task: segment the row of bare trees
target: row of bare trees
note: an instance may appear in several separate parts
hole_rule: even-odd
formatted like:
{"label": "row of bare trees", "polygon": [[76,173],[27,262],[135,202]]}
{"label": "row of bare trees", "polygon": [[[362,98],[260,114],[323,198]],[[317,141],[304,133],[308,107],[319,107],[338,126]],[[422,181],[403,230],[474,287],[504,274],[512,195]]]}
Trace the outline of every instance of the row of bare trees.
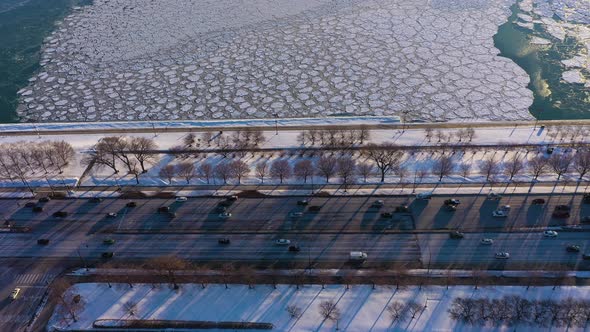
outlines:
{"label": "row of bare trees", "polygon": [[301,132],[297,137],[298,143],[302,146],[342,147],[348,147],[358,145],[362,145],[370,139],[370,130],[366,127],[362,126],[358,129],[347,130],[341,129],[311,129]]}
{"label": "row of bare trees", "polygon": [[19,179],[24,185],[29,186],[28,181],[31,177],[40,176],[47,178],[54,175],[63,173],[64,169],[72,162],[75,156],[74,150],[70,144],[64,141],[53,141],[31,142],[19,141],[21,142],[9,143],[0,145],[0,177],[11,180]]}
{"label": "row of bare trees", "polygon": [[441,129],[436,130],[430,126],[425,129],[425,136],[428,142],[432,142],[434,140],[438,143],[445,143],[449,144],[451,141],[455,140],[460,143],[470,142],[476,137],[475,130],[470,127],[453,131],[445,131]]}
{"label": "row of bare trees", "polygon": [[577,300],[570,297],[560,301],[549,299],[532,301],[515,295],[510,295],[498,299],[476,298],[455,298],[449,311],[450,317],[455,320],[469,324],[482,326],[487,324],[512,326],[519,324],[527,324],[542,327],[586,327],[590,319],[590,300]]}

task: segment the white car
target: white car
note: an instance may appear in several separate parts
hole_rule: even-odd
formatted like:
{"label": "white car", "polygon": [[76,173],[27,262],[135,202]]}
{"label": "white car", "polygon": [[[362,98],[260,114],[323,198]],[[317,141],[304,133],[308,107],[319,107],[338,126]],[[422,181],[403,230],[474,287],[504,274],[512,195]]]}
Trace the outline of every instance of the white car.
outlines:
{"label": "white car", "polygon": [[290,240],[286,239],[279,239],[275,241],[275,244],[280,245],[288,245],[292,242]]}
{"label": "white car", "polygon": [[15,288],[12,292],[10,296],[11,300],[16,300],[18,296],[20,293],[21,289],[19,288]]}
{"label": "white car", "polygon": [[494,241],[492,240],[494,239],[488,238],[483,238],[480,242],[481,244],[486,245],[492,245]]}
{"label": "white car", "polygon": [[180,196],[182,197],[176,197],[176,202],[183,202],[187,201],[187,197]]}
{"label": "white car", "polygon": [[110,218],[114,218],[117,217],[117,213],[113,212],[111,212],[106,215]]}
{"label": "white car", "polygon": [[492,212],[492,216],[495,217],[501,218],[509,216],[506,210],[496,210]]}
{"label": "white car", "polygon": [[224,212],[220,214],[219,213],[219,218],[223,219],[227,219],[231,217],[232,215],[232,214],[228,212]]}
{"label": "white car", "polygon": [[546,237],[557,237],[558,235],[559,234],[555,231],[551,230],[547,230],[543,232],[543,235]]}
{"label": "white car", "polygon": [[498,259],[508,259],[510,256],[511,255],[507,252],[498,252],[495,254],[495,258]]}
{"label": "white car", "polygon": [[512,208],[511,207],[510,205],[504,205],[500,207],[499,210],[508,211]]}

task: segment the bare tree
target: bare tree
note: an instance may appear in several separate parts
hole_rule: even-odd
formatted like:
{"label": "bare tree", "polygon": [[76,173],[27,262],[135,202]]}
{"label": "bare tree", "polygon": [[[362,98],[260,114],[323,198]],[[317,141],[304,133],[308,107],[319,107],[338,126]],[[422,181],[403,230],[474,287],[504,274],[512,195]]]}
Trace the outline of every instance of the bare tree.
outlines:
{"label": "bare tree", "polygon": [[229,162],[220,162],[215,165],[214,169],[214,173],[216,177],[222,179],[224,184],[226,184],[228,180],[232,178],[233,173],[231,167],[229,166]]}
{"label": "bare tree", "polygon": [[241,182],[241,179],[249,174],[251,170],[248,164],[241,160],[233,160],[235,161],[231,161],[229,165],[233,174],[234,174],[234,177],[238,179],[238,184],[242,183]]}
{"label": "bare tree", "polygon": [[304,184],[305,183],[307,182],[307,178],[313,176],[315,169],[312,162],[308,159],[304,159],[299,161],[295,163],[293,170],[296,177],[304,180]]}
{"label": "bare tree", "polygon": [[257,176],[261,181],[262,185],[264,183],[264,179],[267,175],[269,171],[268,168],[268,161],[266,160],[264,160],[255,165],[255,171]]}
{"label": "bare tree", "polygon": [[176,165],[176,174],[184,179],[188,185],[192,179],[196,176],[196,172],[194,164],[191,162],[183,162],[181,163]]}
{"label": "bare tree", "polygon": [[517,153],[516,152],[504,165],[504,172],[506,176],[508,176],[510,181],[512,181],[514,177],[515,176],[519,175],[525,169],[525,165],[523,161],[523,158]]}
{"label": "bare tree", "polygon": [[346,157],[339,158],[337,162],[337,171],[338,175],[342,178],[342,182],[344,186],[346,192],[347,185],[354,182],[354,178],[356,166],[356,162],[349,156],[344,156]]}
{"label": "bare tree", "polygon": [[201,135],[201,141],[207,143],[208,148],[209,147],[211,146],[211,142],[213,138],[213,134],[210,132],[203,132]]}
{"label": "bare tree", "polygon": [[363,182],[365,183],[367,182],[367,178],[373,174],[374,168],[372,164],[368,163],[364,162],[366,163],[359,163],[357,166],[357,174],[362,177],[363,177]]}
{"label": "bare tree", "polygon": [[363,152],[367,157],[373,161],[381,173],[381,182],[385,182],[385,175],[390,171],[400,164],[402,159],[403,153],[398,147],[394,145],[389,143],[385,143],[380,145],[368,144]]}
{"label": "bare tree", "polygon": [[472,167],[471,163],[462,163],[459,165],[459,169],[462,177],[467,178],[470,172]]}
{"label": "bare tree", "polygon": [[137,303],[131,300],[124,302],[124,307],[126,312],[131,316],[134,316],[137,305]]}
{"label": "bare tree", "polygon": [[140,137],[132,137],[129,143],[129,149],[131,153],[139,163],[142,173],[147,173],[146,166],[147,163],[154,163],[157,159],[157,155],[153,153],[158,147],[154,140],[152,138]]}
{"label": "bare tree", "polygon": [[425,137],[427,138],[428,142],[432,142],[431,141],[433,135],[433,131],[434,131],[432,127],[428,127],[426,128],[425,129]]}
{"label": "bare tree", "polygon": [[183,137],[183,143],[185,146],[190,148],[191,147],[196,143],[196,135],[193,133],[189,133]]}
{"label": "bare tree", "polygon": [[452,303],[451,307],[448,311],[452,319],[460,321],[469,324],[475,323],[477,315],[476,314],[475,308],[473,304],[471,299],[459,298],[455,298]]}
{"label": "bare tree", "polygon": [[495,179],[500,172],[500,166],[497,160],[492,156],[491,156],[482,161],[482,162],[480,166],[480,169],[482,173],[486,176],[486,181],[495,180]]}
{"label": "bare tree", "polygon": [[76,322],[78,321],[78,314],[85,308],[85,300],[78,294],[73,293],[69,283],[64,279],[58,279],[52,283],[50,293],[50,297],[57,300],[60,305],[57,309],[57,311],[69,325],[71,321]]}
{"label": "bare tree", "polygon": [[574,157],[573,164],[574,169],[578,172],[580,181],[590,170],[590,150],[583,149],[585,150],[580,150],[576,153]]}
{"label": "bare tree", "polygon": [[370,140],[370,135],[371,137],[370,131],[367,126],[362,125],[360,127],[358,135],[359,142],[362,146],[364,143],[364,142]]}
{"label": "bare tree", "polygon": [[443,155],[435,161],[432,167],[432,173],[438,176],[439,177],[439,181],[442,181],[443,177],[447,176],[451,174],[454,168],[454,162],[451,156],[449,155]]}
{"label": "bare tree", "polygon": [[541,155],[535,155],[535,156],[531,158],[528,162],[528,167],[532,174],[533,174],[533,178],[534,180],[538,179],[539,176],[546,173],[549,167],[548,159],[544,157]]}
{"label": "bare tree", "polygon": [[413,319],[417,315],[424,311],[424,305],[421,305],[421,304],[414,301],[412,301],[407,304],[407,308],[409,312],[412,316],[411,318]]}
{"label": "bare tree", "polygon": [[318,174],[326,178],[326,182],[329,183],[329,179],[334,176],[337,170],[338,162],[336,158],[332,156],[321,156],[316,162],[316,169]]}
{"label": "bare tree", "polygon": [[554,154],[548,159],[548,163],[551,168],[558,177],[556,181],[559,181],[562,175],[568,172],[573,160],[572,156],[568,154]]}
{"label": "bare tree", "polygon": [[211,163],[207,162],[202,162],[198,167],[198,175],[201,179],[205,179],[208,185],[210,182],[210,180],[213,175],[213,167]]}
{"label": "bare tree", "polygon": [[402,303],[398,301],[396,301],[391,303],[391,304],[387,306],[387,311],[389,312],[392,323],[405,321],[404,320],[406,319],[406,315],[407,311],[406,306]]}
{"label": "bare tree", "polygon": [[63,168],[69,165],[75,156],[75,152],[71,144],[64,141],[55,141],[50,143],[51,149],[56,162],[55,165],[58,169],[60,174],[63,173]]}
{"label": "bare tree", "polygon": [[329,301],[324,301],[320,303],[319,308],[321,316],[326,320],[330,320],[335,321],[339,320],[340,316],[340,311],[337,306],[337,305],[334,301],[328,300]]}
{"label": "bare tree", "polygon": [[187,261],[175,256],[159,256],[151,259],[146,263],[147,267],[156,270],[160,272],[161,276],[168,278],[169,282],[174,285],[174,289],[178,289],[179,287],[176,280],[176,271],[181,270],[186,270],[190,265]]}
{"label": "bare tree", "polygon": [[[35,168],[41,168],[46,175],[50,172],[52,167],[51,162],[47,157],[46,150],[51,149],[51,146],[46,142],[40,144],[32,145],[31,148],[30,155],[34,164]],[[0,159],[0,165],[2,168],[6,167]]]}
{"label": "bare tree", "polygon": [[274,179],[279,179],[281,184],[282,184],[285,179],[289,179],[292,175],[292,170],[291,166],[288,161],[289,160],[283,159],[277,159],[271,164],[270,173],[271,177],[276,178]]}
{"label": "bare tree", "polygon": [[545,327],[549,325],[551,321],[551,311],[550,313],[551,300],[537,300],[532,303],[531,312],[531,319],[533,323],[542,327]]}
{"label": "bare tree", "polygon": [[165,179],[168,180],[168,184],[172,184],[172,180],[176,175],[176,167],[174,167],[174,165],[169,164],[163,167],[162,167],[158,173],[158,175],[161,179]]}
{"label": "bare tree", "polygon": [[296,319],[302,316],[302,309],[299,307],[295,305],[290,305],[286,307],[286,310],[291,318]]}
{"label": "bare tree", "polygon": [[266,139],[262,131],[257,129],[258,130],[253,130],[251,133],[251,145],[254,147],[258,147],[263,143],[264,143]]}

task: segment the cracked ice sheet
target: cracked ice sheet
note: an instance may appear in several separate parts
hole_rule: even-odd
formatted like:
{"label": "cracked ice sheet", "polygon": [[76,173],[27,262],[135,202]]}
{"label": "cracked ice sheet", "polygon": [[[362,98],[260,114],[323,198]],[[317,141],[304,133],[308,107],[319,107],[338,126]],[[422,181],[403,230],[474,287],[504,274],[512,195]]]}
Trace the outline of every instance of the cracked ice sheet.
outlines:
{"label": "cracked ice sheet", "polygon": [[435,121],[504,120],[533,119],[527,110],[532,101],[528,75],[511,60],[499,56],[492,37],[509,15],[509,0],[435,0],[375,0],[358,3],[322,0],[256,0],[247,2],[168,0],[149,2],[138,0],[96,0],[93,6],[85,7],[68,17],[46,41],[39,74],[31,79],[31,85],[20,91],[21,99],[18,111],[23,121],[72,121],[214,119],[239,118],[322,116],[344,113],[360,115],[401,115],[407,111],[406,118]]}

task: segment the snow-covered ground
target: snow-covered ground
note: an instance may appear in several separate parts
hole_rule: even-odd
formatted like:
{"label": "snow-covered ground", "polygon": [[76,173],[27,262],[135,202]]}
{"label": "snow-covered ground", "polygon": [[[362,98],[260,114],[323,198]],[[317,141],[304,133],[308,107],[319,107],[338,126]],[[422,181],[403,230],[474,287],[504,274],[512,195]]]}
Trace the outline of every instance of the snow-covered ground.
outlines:
{"label": "snow-covered ground", "polygon": [[[176,131],[158,130],[155,135],[150,124],[143,123],[144,132],[134,133],[125,133],[127,128],[138,129],[139,123],[129,123],[129,128],[123,123],[107,123],[95,126],[68,124],[42,125],[47,132],[41,136],[37,136],[35,128],[27,124],[21,125],[31,135],[0,136],[0,143],[13,143],[21,141],[38,142],[45,140],[64,140],[71,143],[76,151],[75,159],[62,174],[56,174],[46,177],[40,174],[32,175],[29,183],[33,186],[49,186],[48,180],[54,185],[74,185],[85,170],[80,161],[90,148],[102,137],[120,135],[152,138],[162,151],[183,145],[183,140],[190,132],[200,139],[200,128],[225,126],[224,135],[232,137],[231,124],[242,126],[254,125],[267,127],[263,130],[264,140],[259,148],[288,149],[302,147],[297,138],[302,130],[279,130],[276,135],[274,120],[239,120],[226,122],[202,122],[199,127],[191,127],[183,131],[186,123],[181,122],[175,123]],[[370,129],[370,137],[364,144],[389,142],[402,146],[439,146],[447,141],[451,144],[471,144],[489,146],[489,148],[468,149],[454,154],[453,159],[457,165],[464,163],[472,166],[466,177],[456,168],[454,174],[444,178],[442,183],[485,183],[485,176],[478,170],[483,161],[493,155],[501,163],[507,161],[516,153],[523,157],[531,157],[537,153],[536,149],[509,151],[497,146],[504,144],[530,144],[542,147],[554,143],[569,143],[571,134],[582,127],[567,127],[560,131],[563,135],[555,135],[557,127],[540,128],[528,125],[497,127],[475,127],[475,136],[472,141],[459,143],[455,135],[458,129],[440,129],[446,137],[440,143],[435,132],[429,140],[424,129],[412,128],[407,129]],[[276,153],[250,153],[241,158],[230,155],[226,158],[214,153],[185,157],[161,154],[153,164],[148,166],[148,172],[139,176],[140,185],[151,186],[169,185],[167,180],[159,178],[159,169],[169,164],[175,165],[181,162],[193,162],[197,168],[204,162],[216,163],[239,158],[251,166],[251,173],[242,179],[242,184],[257,185],[261,183],[254,171],[255,165],[263,161],[271,162],[281,158],[287,159],[291,165],[302,159],[316,160],[319,155],[301,157],[296,153]],[[401,178],[399,172],[388,173],[385,183],[428,184],[439,184],[437,176],[432,174],[419,178],[414,171],[418,169],[429,169],[441,153],[428,150],[420,150],[413,153],[407,151],[401,159],[405,172]],[[100,170],[94,169],[82,180],[81,185],[136,185],[135,178],[122,172],[116,175],[108,167]],[[318,119],[279,120],[280,126],[298,126],[310,128],[315,125],[326,124],[358,124],[364,121],[368,124],[387,124],[398,120],[384,117],[370,118],[330,119],[324,122]],[[114,131],[107,134],[68,134],[67,130],[99,129],[106,128]],[[24,186],[19,180],[2,180],[0,187]],[[327,183],[321,175],[306,180],[318,187]],[[538,177],[541,182],[554,181],[557,177],[552,172]],[[529,181],[533,178],[528,172],[515,176],[514,181]],[[357,163],[371,161],[357,151],[352,155]],[[380,179],[377,173],[367,177],[367,184],[378,184]],[[577,180],[578,176],[572,168],[562,179]],[[196,177],[188,182],[192,185],[207,184],[205,179]],[[171,184],[181,186],[188,184],[182,178],[175,178]],[[279,180],[266,177],[263,183],[268,185],[278,184]],[[201,143],[199,149],[216,148],[215,141],[210,144]],[[590,138],[586,135],[578,135],[576,142],[589,142]],[[290,178],[284,183],[293,184],[302,183],[302,179]],[[507,175],[498,175],[496,182],[508,181]],[[337,184],[342,181],[335,175],[329,183]],[[221,179],[211,179],[210,184],[222,185]],[[20,126],[14,125],[5,125],[11,131]],[[364,184],[363,178],[357,177],[355,183]],[[56,130],[66,130],[55,134],[46,134]],[[409,188],[391,188],[392,192]],[[237,180],[231,180],[229,184],[237,184]],[[120,169],[125,170],[124,165],[118,165]],[[157,123],[160,128],[166,123]],[[440,147],[441,151],[449,149]]]}
{"label": "snow-covered ground", "polygon": [[213,1],[165,0],[155,1],[133,0],[97,0],[67,17],[45,41],[40,70],[21,91],[18,112],[21,119],[38,122],[170,119],[218,119],[271,117],[322,116],[337,114],[378,115],[406,115],[408,119],[456,121],[533,119],[528,110],[532,100],[528,75],[511,60],[500,56],[492,38],[509,15],[510,0],[372,0],[368,1],[288,0]]}
{"label": "snow-covered ground", "polygon": [[[319,285],[305,285],[298,289],[292,285],[278,285],[276,289],[269,285],[257,285],[252,289],[245,285],[229,285],[229,290],[222,285],[207,285],[204,289],[198,284],[182,285],[177,291],[167,284],[135,284],[132,289],[126,284],[114,284],[111,289],[105,284],[75,284],[70,291],[74,294],[80,294],[85,305],[79,316],[78,322],[70,324],[69,329],[89,329],[96,319],[108,319],[116,321],[123,319],[142,319],[264,322],[273,324],[276,331],[334,331],[338,325],[339,330],[364,332],[373,331],[491,331],[513,330],[520,331],[549,331],[566,330],[558,328],[544,329],[537,326],[520,325],[509,327],[500,325],[483,327],[463,324],[450,319],[448,309],[456,297],[497,299],[507,295],[517,295],[530,300],[550,299],[560,300],[570,297],[577,299],[589,299],[590,287],[531,287],[507,286],[493,287],[453,286],[447,289],[443,286],[415,286],[398,289],[394,286],[385,286],[353,285],[348,289],[342,285],[326,285],[325,290]],[[415,302],[426,308],[412,319],[410,313],[405,320],[393,323],[386,306],[397,301],[404,303]],[[322,301],[334,301],[341,314],[338,321],[324,320],[318,307]],[[49,323],[50,327],[68,328],[59,315],[54,314]],[[296,306],[302,312],[299,317],[293,319],[287,311],[287,306]],[[129,303],[133,303],[134,315],[130,315]],[[582,330],[569,327],[567,331]]]}

